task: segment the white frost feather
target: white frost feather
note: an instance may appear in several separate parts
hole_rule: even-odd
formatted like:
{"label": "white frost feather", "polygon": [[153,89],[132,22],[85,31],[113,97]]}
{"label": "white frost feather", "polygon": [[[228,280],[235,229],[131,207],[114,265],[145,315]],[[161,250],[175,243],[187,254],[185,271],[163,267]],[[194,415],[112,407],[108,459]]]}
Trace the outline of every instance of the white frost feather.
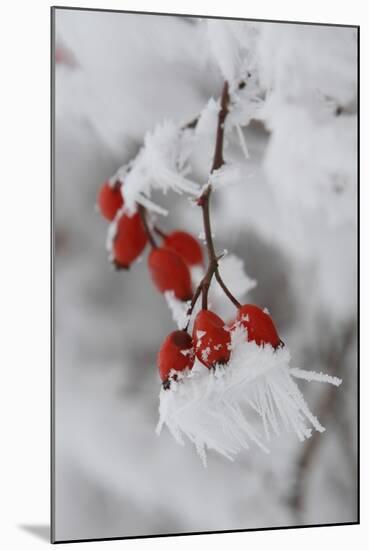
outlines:
{"label": "white frost feather", "polygon": [[210,52],[214,62],[218,65],[223,77],[231,83],[242,77],[246,71],[253,67],[253,59],[252,53],[254,49],[254,42],[258,33],[256,26],[252,23],[239,21],[239,22],[212,19],[207,21],[207,36]]}
{"label": "white frost feather", "polygon": [[166,215],[167,211],[153,202],[150,198],[152,190],[158,189],[165,193],[170,189],[180,193],[189,193],[196,196],[199,191],[199,185],[184,176],[188,173],[186,146],[188,147],[188,154],[190,154],[190,148],[184,132],[168,120],[157,126],[154,131],[146,133],[143,147],[132,164],[130,171],[125,171],[123,166],[118,173],[125,174],[122,192],[125,200],[125,205],[128,211],[135,211],[137,202],[147,208],[160,214]]}
{"label": "white frost feather", "polygon": [[279,436],[282,431],[294,432],[301,441],[311,436],[312,428],[323,433],[325,429],[311,412],[293,377],[325,382],[338,385],[342,382],[337,378],[298,369],[290,367],[290,354],[287,347],[276,351],[270,346],[261,347],[245,340],[245,333],[243,327],[238,327],[232,334],[232,355],[227,367],[217,366],[215,370],[208,370],[196,361],[194,369],[181,375],[178,380],[172,380],[169,390],[160,389],[159,422],[157,428],[158,435],[165,424],[178,443],[183,445],[186,437],[193,442],[205,466],[207,450],[214,450],[231,460],[241,451],[256,445],[265,452],[269,452],[268,444],[273,436]]}
{"label": "white frost feather", "polygon": [[209,182],[215,190],[220,189],[226,186],[247,184],[247,180],[248,180],[254,176],[251,174],[246,172],[244,163],[238,163],[236,164],[226,164],[212,173],[209,178]]}

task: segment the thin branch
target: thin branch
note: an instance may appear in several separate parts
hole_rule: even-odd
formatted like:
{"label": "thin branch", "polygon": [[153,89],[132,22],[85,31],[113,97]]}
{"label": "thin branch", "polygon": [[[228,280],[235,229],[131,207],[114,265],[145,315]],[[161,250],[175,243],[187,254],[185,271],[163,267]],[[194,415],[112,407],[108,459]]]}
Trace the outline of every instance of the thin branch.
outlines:
{"label": "thin branch", "polygon": [[163,239],[166,239],[167,236],[169,236],[156,225],[154,225],[153,229],[155,230],[153,231]]}
{"label": "thin branch", "polygon": [[152,232],[147,222],[146,214],[146,210],[142,205],[138,204],[138,212],[140,216],[142,222],[149,241],[152,248],[157,248],[157,245],[152,233]]}
{"label": "thin branch", "polygon": [[[202,294],[202,308],[207,310],[208,304],[208,294],[212,279],[214,274],[218,283],[226,295],[238,309],[241,305],[229,290],[221,277],[218,267],[218,263],[219,257],[217,257],[213,240],[210,216],[210,198],[212,190],[212,186],[209,182],[198,199],[197,203],[202,209],[204,229],[209,262],[209,266],[206,274],[196,289],[186,315],[190,317],[201,292]],[[211,173],[223,166],[224,162],[223,153],[225,121],[229,111],[230,98],[228,81],[225,81],[223,88],[220,103],[220,109],[218,114],[218,118],[215,148]],[[150,243],[153,248],[157,247],[153,234],[147,222],[146,214],[146,210],[142,205],[138,205],[138,209]],[[180,130],[195,129],[201,116],[198,116],[182,126]],[[160,228],[154,226],[153,231],[164,239],[167,235]],[[242,81],[239,85],[240,90],[246,84]],[[189,321],[185,329],[188,330]]]}
{"label": "thin branch", "polygon": [[[207,298],[208,290],[210,286],[211,280],[217,268],[218,262],[219,257],[215,257],[215,259],[210,263],[207,271],[205,275],[196,289],[196,290],[191,301],[191,303],[186,313],[186,317],[190,318],[197,301],[201,292],[202,292],[202,305],[203,309],[207,309]],[[189,319],[185,330],[188,330],[189,325],[191,320]],[[206,307],[204,307],[204,300],[205,304]],[[203,298],[205,294],[206,298]]]}
{"label": "thin branch", "polygon": [[225,284],[223,280],[220,275],[218,268],[217,268],[215,272],[215,277],[218,283],[231,302],[237,307],[235,308],[239,308],[241,307],[241,303],[233,296]]}
{"label": "thin branch", "polygon": [[226,81],[223,88],[221,99],[221,107],[218,116],[218,120],[215,150],[213,164],[211,172],[220,168],[224,164],[223,153],[224,130],[225,120],[227,116],[230,99],[229,92],[229,86],[227,81]]}
{"label": "thin branch", "polygon": [[187,326],[186,324],[185,330],[187,331],[189,327],[190,321],[190,317],[192,313],[197,301],[202,289],[202,280],[201,282],[196,289],[196,290],[192,298],[191,303],[186,313],[186,317],[188,318]]}
{"label": "thin branch", "polygon": [[[202,209],[204,229],[209,262],[209,268],[207,274],[200,283],[199,287],[202,292],[202,308],[207,310],[208,304],[208,293],[212,278],[214,274],[219,284],[227,296],[237,308],[241,305],[232,294],[223,281],[219,273],[218,266],[218,259],[216,255],[211,228],[210,211],[210,198],[212,190],[212,185],[208,183],[197,202]],[[223,88],[218,116],[215,150],[211,172],[212,173],[222,167],[224,163],[223,153],[224,135],[225,120],[229,111],[229,105],[230,99],[228,82],[225,81]],[[198,288],[195,294],[197,294]]]}

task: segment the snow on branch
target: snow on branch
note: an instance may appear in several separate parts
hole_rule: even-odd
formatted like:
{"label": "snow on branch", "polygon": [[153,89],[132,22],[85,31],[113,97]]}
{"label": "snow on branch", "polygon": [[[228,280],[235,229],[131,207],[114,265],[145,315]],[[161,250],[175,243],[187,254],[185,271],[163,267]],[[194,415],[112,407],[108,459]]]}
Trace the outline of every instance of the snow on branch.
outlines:
{"label": "snow on branch", "polygon": [[324,428],[310,410],[293,377],[324,382],[338,385],[342,382],[337,378],[298,369],[290,367],[290,353],[286,347],[275,350],[269,345],[262,347],[247,341],[243,327],[237,327],[232,333],[232,352],[230,362],[225,366],[218,365],[211,371],[197,361],[192,370],[179,373],[171,380],[169,389],[162,388],[160,392],[159,422],[157,428],[158,435],[165,424],[178,443],[184,445],[186,437],[193,443],[205,466],[208,450],[214,450],[232,461],[243,450],[247,450],[254,445],[268,453],[272,437],[280,436],[283,431],[295,433],[300,441],[310,437],[313,429],[323,433]]}
{"label": "snow on branch", "polygon": [[243,164],[239,163],[235,164],[226,164],[217,170],[212,173],[209,178],[209,182],[215,190],[221,189],[221,188],[234,185],[239,185],[243,183],[249,179],[253,177],[252,174],[245,176],[245,172]]}
{"label": "snow on branch", "polygon": [[170,189],[180,194],[187,193],[197,196],[200,185],[186,177],[189,169],[187,162],[190,151],[188,140],[184,140],[184,131],[174,125],[173,121],[164,121],[151,132],[146,133],[143,146],[135,159],[128,166],[123,166],[117,173],[118,177],[124,178],[124,185],[122,189],[126,207],[128,211],[135,211],[136,205],[140,204],[150,210],[166,216],[166,210],[152,201],[150,197],[153,190],[161,190],[164,194]]}
{"label": "snow on branch", "polygon": [[340,386],[342,382],[340,378],[323,373],[317,373],[313,371],[307,371],[302,369],[294,368],[290,368],[290,374],[295,377],[309,381],[313,381],[329,383],[335,386]]}

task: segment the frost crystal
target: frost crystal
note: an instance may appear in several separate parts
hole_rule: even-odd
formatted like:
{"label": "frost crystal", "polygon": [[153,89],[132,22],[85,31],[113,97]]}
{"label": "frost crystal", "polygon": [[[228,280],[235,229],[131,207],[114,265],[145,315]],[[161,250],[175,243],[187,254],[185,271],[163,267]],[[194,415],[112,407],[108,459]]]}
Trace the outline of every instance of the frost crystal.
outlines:
{"label": "frost crystal", "polygon": [[339,387],[342,381],[338,378],[290,367],[290,351],[285,347],[276,351],[270,346],[261,347],[252,342],[246,342],[245,331],[241,326],[232,332],[232,353],[230,361],[227,366],[217,365],[214,370],[209,370],[197,361],[192,371],[188,371],[176,380],[171,380],[170,390],[161,389],[160,393],[159,422],[157,428],[158,435],[165,424],[177,442],[183,445],[186,437],[193,442],[205,466],[207,450],[214,450],[230,460],[234,459],[239,452],[255,445],[264,451],[269,453],[269,444],[273,436],[280,436],[282,431],[294,432],[301,442],[311,436],[312,428],[322,433],[325,429],[311,412],[293,378],[330,383]]}
{"label": "frost crystal", "polygon": [[129,170],[124,166],[118,170],[118,174],[124,174],[124,184],[123,193],[126,207],[128,211],[135,211],[137,202],[148,209],[166,216],[167,211],[153,202],[150,198],[152,190],[158,189],[165,193],[171,189],[179,193],[189,193],[196,196],[199,191],[199,185],[186,177],[189,170],[187,160],[190,150],[185,151],[189,141],[184,139],[185,132],[177,128],[172,121],[166,121],[157,126],[153,132],[146,132],[144,144],[136,158],[132,163]]}
{"label": "frost crystal", "polygon": [[254,24],[247,22],[237,22],[218,20],[207,20],[207,35],[210,52],[214,62],[218,65],[224,79],[232,83],[244,74],[246,66],[249,70],[253,65],[252,53],[253,49],[253,44],[257,34],[257,31]]}
{"label": "frost crystal", "polygon": [[223,165],[220,169],[216,170],[210,175],[209,180],[215,190],[228,186],[241,184],[252,177],[252,173],[245,176],[245,165],[241,164],[237,164]]}

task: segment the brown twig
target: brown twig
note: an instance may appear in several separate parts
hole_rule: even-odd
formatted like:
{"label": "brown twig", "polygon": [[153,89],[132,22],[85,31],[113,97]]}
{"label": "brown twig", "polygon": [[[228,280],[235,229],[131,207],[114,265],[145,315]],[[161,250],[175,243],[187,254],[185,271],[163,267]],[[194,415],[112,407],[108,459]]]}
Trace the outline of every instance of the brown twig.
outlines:
{"label": "brown twig", "polygon": [[[209,263],[207,271],[205,275],[196,289],[186,314],[188,318],[190,317],[201,293],[202,293],[202,305],[203,309],[207,309],[207,296],[211,281],[212,278],[217,268],[219,258],[215,257],[215,259]],[[190,321],[189,319],[186,328],[187,331],[188,329]],[[206,307],[204,307],[204,300],[205,304]],[[205,294],[206,298],[203,298]]]}
{"label": "brown twig", "polygon": [[229,299],[235,306],[235,307],[240,308],[241,306],[240,302],[233,296],[225,284],[223,280],[220,275],[218,268],[217,268],[215,272],[215,277],[218,283],[226,295]]}
{"label": "brown twig", "polygon": [[[221,108],[219,112],[218,119],[216,142],[213,165],[210,173],[224,165],[223,154],[224,123],[228,113],[229,99],[229,87],[227,82],[225,82],[221,98]],[[153,248],[157,247],[156,243],[151,230],[147,223],[146,210],[145,206],[139,205],[138,210],[150,243]],[[212,258],[215,258],[215,252],[211,234],[209,212],[204,215],[209,219],[204,220],[204,225],[208,249],[212,247]],[[203,199],[204,203],[203,211],[209,208],[209,199],[211,191],[211,185],[209,184],[198,201],[198,205]],[[195,129],[200,119],[200,114],[181,126],[180,130]],[[224,283],[221,279],[217,268],[217,280],[227,295],[236,306],[237,302],[226,287]],[[168,235],[155,225],[153,229],[161,238],[165,239]],[[237,86],[241,89],[247,84],[242,79]],[[131,170],[135,159],[131,159],[130,164],[127,169],[127,173]]]}
{"label": "brown twig", "polygon": [[[214,275],[219,284],[227,296],[237,308],[241,305],[232,294],[225,284],[219,273],[218,262],[221,256],[217,257],[215,249],[211,227],[210,212],[210,198],[212,190],[211,183],[208,183],[197,201],[202,210],[204,230],[209,263],[207,271],[197,288],[187,311],[187,316],[190,317],[201,292],[202,296],[202,309],[208,309],[208,294],[212,279]],[[230,102],[228,82],[225,82],[223,88],[218,116],[216,140],[212,167],[211,173],[223,166],[224,162],[223,154],[224,132],[225,121],[229,110],[229,102]],[[188,330],[189,320],[185,329]],[[196,119],[194,120],[190,127],[195,123]]]}
{"label": "brown twig", "polygon": [[155,230],[153,231],[163,239],[165,239],[168,235],[163,231],[156,225],[154,225],[153,229]]}
{"label": "brown twig", "polygon": [[140,216],[143,225],[149,241],[152,248],[157,248],[157,245],[152,233],[152,232],[147,222],[146,215],[146,210],[142,205],[138,204],[138,212]]}
{"label": "brown twig", "polygon": [[[241,305],[226,286],[219,272],[218,263],[219,257],[217,257],[213,240],[210,216],[210,198],[212,190],[210,181],[205,187],[196,203],[202,208],[204,230],[209,263],[207,271],[205,275],[196,289],[187,312],[187,316],[190,317],[201,292],[202,296],[202,308],[207,310],[208,304],[208,294],[212,279],[214,275],[218,283],[226,295],[238,309]],[[226,81],[223,87],[220,103],[220,108],[218,117],[215,148],[211,173],[223,166],[224,162],[223,154],[224,134],[224,128],[227,115],[228,115],[230,99],[228,82]],[[157,247],[153,234],[147,222],[146,215],[146,210],[142,205],[138,205],[138,210],[150,243],[153,248]],[[192,120],[180,128],[183,130],[196,128],[199,119],[199,115]],[[167,236],[160,228],[154,226],[153,231],[163,238]],[[242,82],[239,87],[243,87],[244,83]],[[189,321],[185,329],[188,330]]]}
{"label": "brown twig", "polygon": [[[181,130],[191,129],[195,129],[200,119],[200,115],[198,115],[188,122],[182,125]],[[247,84],[248,83],[244,80],[240,80],[237,86],[238,89],[241,90],[245,88]],[[250,77],[252,73],[248,73],[248,77]]]}

